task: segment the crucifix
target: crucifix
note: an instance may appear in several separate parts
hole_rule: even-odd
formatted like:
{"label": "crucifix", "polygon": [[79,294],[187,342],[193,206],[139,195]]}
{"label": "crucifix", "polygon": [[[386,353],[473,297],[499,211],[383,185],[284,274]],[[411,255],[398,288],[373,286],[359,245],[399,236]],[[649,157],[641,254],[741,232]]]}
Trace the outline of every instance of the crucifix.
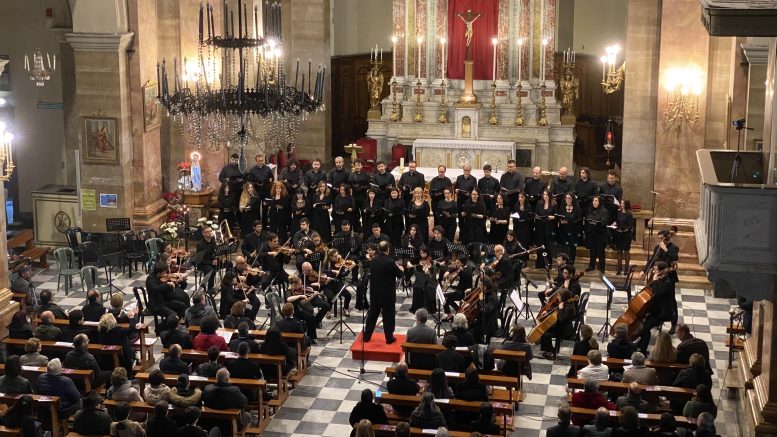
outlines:
{"label": "crucifix", "polygon": [[459,99],[459,104],[470,105],[477,103],[477,97],[473,90],[473,63],[471,42],[473,34],[473,23],[482,15],[478,12],[473,13],[471,9],[467,9],[466,13],[458,13],[457,16],[463,21],[466,26],[465,35],[466,51],[464,63],[465,65],[465,77],[464,90]]}

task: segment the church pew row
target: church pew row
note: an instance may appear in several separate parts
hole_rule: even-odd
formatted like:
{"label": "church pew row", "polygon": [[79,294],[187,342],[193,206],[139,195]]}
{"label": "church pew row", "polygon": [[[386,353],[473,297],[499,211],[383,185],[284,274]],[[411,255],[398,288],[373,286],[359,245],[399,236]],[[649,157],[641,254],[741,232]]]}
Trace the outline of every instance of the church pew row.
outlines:
{"label": "church pew row", "polygon": [[[280,355],[254,354],[248,354],[247,358],[260,364],[269,365],[274,365],[279,376],[278,380],[267,379],[266,382],[276,384],[278,391],[277,399],[274,399],[269,402],[270,407],[276,410],[285,402],[288,397],[289,393],[288,375],[283,374],[282,369],[285,362],[285,357]],[[197,365],[208,361],[207,351],[202,351],[191,349],[184,349],[181,355],[181,359],[188,362],[192,362]],[[237,353],[229,352],[221,352],[218,361],[223,363],[238,358]],[[161,352],[164,357],[169,356],[169,350],[165,347]]]}
{"label": "church pew row", "polygon": [[[649,413],[639,413],[640,424],[650,427],[658,426],[660,423],[661,414]],[[573,417],[584,417],[588,421],[593,421],[596,414],[596,409],[588,409],[577,407],[570,407]],[[696,429],[696,418],[692,418],[683,416],[674,416],[677,423],[678,427]],[[618,411],[610,410],[610,420],[613,425],[618,426],[620,412]]]}
{"label": "church pew row", "polygon": [[[511,403],[497,402],[491,402],[494,415],[497,419],[496,421],[500,426],[504,435],[513,430],[513,421],[514,405]],[[436,399],[434,403],[443,411],[453,411],[480,412],[481,401],[466,401],[455,399]],[[416,407],[420,404],[422,395],[395,395],[382,392],[381,396],[376,399],[379,403],[393,406]]]}
{"label": "church pew row", "polygon": [[[43,423],[43,428],[51,431],[51,436],[56,437],[62,436],[62,431],[67,431],[66,424],[60,421],[58,412],[59,402],[59,397],[55,396],[49,396],[30,394],[36,407],[36,411],[43,409],[48,409],[51,423]],[[16,403],[19,398],[24,395],[19,394],[9,395],[11,394],[0,393],[0,403],[10,407]]]}
{"label": "church pew row", "polygon": [[[657,374],[659,381],[673,381],[679,371],[688,367],[688,364],[676,363],[669,363],[646,360],[645,365],[656,369]],[[602,364],[607,365],[610,371],[623,372],[625,366],[631,365],[631,359],[621,359],[609,357],[602,357]],[[570,359],[575,373],[580,369],[588,365],[588,360],[586,356],[580,355],[572,355]]]}
{"label": "church pew row", "polygon": [[21,428],[9,428],[4,426],[0,426],[0,437],[21,437],[23,436],[23,432]]}
{"label": "church pew row", "polygon": [[[83,386],[82,394],[90,393],[91,389],[91,382],[93,378],[93,370],[85,370],[62,368],[62,374],[76,381],[81,381],[81,385],[76,383],[77,388]],[[26,378],[34,381],[41,375],[47,373],[47,367],[22,366],[22,375]],[[5,375],[5,365],[0,363],[0,375]]]}
{"label": "church pew row", "polygon": [[[377,424],[379,425],[373,425],[373,430],[376,436],[384,436],[391,437],[395,436],[396,425]],[[413,437],[421,437],[435,434],[420,428],[410,427],[410,435]],[[472,433],[461,431],[449,431],[449,435],[452,437],[469,437]]]}
{"label": "church pew row", "polygon": [[[238,417],[240,414],[240,409],[220,410],[211,409],[206,407],[201,407],[201,417],[209,419],[230,421],[233,436],[241,436],[245,434],[258,434],[258,431],[252,432],[252,429],[250,428],[244,432],[238,431]],[[154,414],[154,406],[140,401],[134,401],[129,404],[131,413],[137,413]],[[121,403],[113,400],[105,400],[103,405],[110,408],[115,408]],[[175,407],[170,404],[170,414],[175,415],[179,415],[183,413],[184,409]]]}
{"label": "church pew row", "polygon": [[[307,359],[311,351],[311,347],[304,348],[305,334],[293,333],[282,333],[281,336],[288,344],[293,344],[297,352],[297,365],[296,363],[297,372],[290,379],[293,383],[297,383],[306,374],[308,369],[307,364]],[[228,342],[236,335],[238,329],[226,328],[219,328],[216,333],[220,335]],[[264,340],[267,330],[249,330],[249,336],[258,340]],[[200,326],[189,326],[189,332],[192,338],[199,334],[200,330]]]}
{"label": "church pew row", "polygon": [[[492,355],[493,359],[500,359],[508,361],[516,361],[519,374],[517,378],[520,390],[522,383],[522,376],[520,372],[522,368],[522,363],[526,360],[525,356],[525,352],[499,349],[494,349]],[[404,342],[401,346],[404,353],[415,353],[435,355],[445,350],[444,346],[436,344],[427,344]],[[471,353],[469,347],[458,347],[454,350],[466,357],[470,357]],[[479,372],[482,374],[487,372]]]}
{"label": "church pew row", "polygon": [[[507,390],[501,390],[495,389],[489,397],[492,401],[503,402],[521,402],[522,398],[522,394],[518,388],[518,378],[514,377],[506,376],[484,374],[479,376],[480,382],[489,386],[502,387]],[[430,381],[432,371],[420,369],[409,369],[407,378],[418,381]],[[449,372],[445,372],[449,384],[464,382],[465,377],[465,373]],[[390,378],[396,374],[396,367],[387,367],[385,371]]]}
{"label": "church pew row", "polygon": [[[153,345],[157,342],[157,337],[148,337],[149,329],[149,324],[145,322],[136,325],[139,334],[139,338],[132,345],[133,350],[140,353],[140,370],[144,371],[152,366],[155,362],[153,354]],[[95,332],[99,330],[98,322],[83,321],[83,326]],[[60,328],[67,328],[70,322],[66,319],[54,319],[54,325]],[[117,327],[125,328],[129,327],[129,323],[119,323]],[[39,318],[35,318],[32,324],[40,324],[41,322]]]}
{"label": "church pew row", "polygon": [[[255,411],[259,420],[258,426],[262,431],[270,421],[270,416],[268,406],[264,399],[264,392],[266,389],[266,381],[262,380],[258,380],[237,378],[230,378],[229,382],[242,390],[249,390],[257,392],[256,401],[249,403],[249,410]],[[215,378],[207,378],[194,375],[190,375],[189,379],[191,387],[198,387],[203,388],[208,385],[217,383]],[[143,392],[146,383],[148,383],[149,373],[137,373],[135,377],[137,381],[141,392]],[[175,386],[179,375],[164,374],[165,384],[171,387]]]}
{"label": "church pew row", "polygon": [[[120,367],[120,358],[122,349],[120,345],[103,345],[95,343],[88,344],[88,351],[94,355],[111,356],[113,361],[114,367]],[[72,342],[67,342],[40,340],[41,350],[44,355],[49,351],[60,354],[69,352],[74,348]],[[13,339],[8,337],[1,340],[7,347],[23,350],[27,340],[21,339]]]}
{"label": "church pew row", "polygon": [[[656,385],[650,386],[641,385],[643,390],[642,394],[642,398],[652,405],[657,405],[659,396],[663,396],[671,400],[675,400],[684,404],[695,395],[695,390],[693,389]],[[600,391],[618,395],[625,395],[628,391],[630,383],[626,383],[609,381],[599,381],[599,387]],[[584,389],[585,380],[576,378],[568,378],[568,387],[574,389]]]}

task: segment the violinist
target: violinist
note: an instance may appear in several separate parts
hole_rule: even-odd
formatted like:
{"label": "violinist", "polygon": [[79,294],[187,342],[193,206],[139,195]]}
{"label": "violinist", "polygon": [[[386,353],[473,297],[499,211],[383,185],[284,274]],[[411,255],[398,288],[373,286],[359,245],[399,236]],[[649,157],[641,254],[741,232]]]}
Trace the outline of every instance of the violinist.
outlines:
{"label": "violinist", "polygon": [[260,247],[267,239],[268,232],[263,229],[262,221],[256,220],[253,225],[253,232],[244,237],[242,242],[241,249],[244,256],[252,262],[257,255]]}
{"label": "violinist", "polygon": [[586,233],[587,243],[589,250],[589,265],[586,272],[595,270],[597,259],[598,261],[598,269],[604,274],[606,260],[605,257],[605,247],[607,243],[608,231],[607,233],[608,213],[599,196],[594,196],[591,205],[591,209],[586,216]]}
{"label": "violinist", "polygon": [[249,267],[245,257],[241,256],[236,256],[234,262],[233,268],[230,270],[236,274],[241,283],[244,283],[252,287],[260,287],[265,282],[269,283],[269,274],[263,271],[259,268]]}
{"label": "violinist", "polygon": [[172,282],[163,282],[162,277],[168,271],[168,266],[163,262],[156,262],[153,273],[148,275],[146,282],[146,288],[148,292],[148,300],[149,310],[154,314],[165,317],[176,314],[180,317],[184,314],[188,305],[188,298],[186,304],[170,298],[169,296],[175,289],[175,284]]}
{"label": "violinist", "polygon": [[285,185],[280,181],[273,183],[269,193],[269,198],[265,199],[268,213],[268,222],[270,231],[278,235],[280,239],[286,240],[291,217],[291,199],[287,191]]}
{"label": "violinist", "polygon": [[329,284],[331,283],[331,279],[325,276],[319,277],[318,273],[313,269],[313,265],[308,262],[304,262],[302,269],[302,283],[306,293],[310,297],[312,293],[317,293],[317,297],[311,300],[311,304],[319,309],[316,319],[319,327],[321,321],[324,317],[331,318],[329,311],[332,308],[331,303],[331,299],[334,295],[331,293]]}
{"label": "violinist", "polygon": [[442,226],[438,225],[433,228],[433,236],[429,243],[428,248],[433,257],[439,261],[440,260],[446,262],[450,259],[450,251],[448,246],[451,242],[444,236],[445,230]]}
{"label": "violinist", "polygon": [[291,209],[291,217],[290,234],[295,235],[301,228],[300,223],[302,219],[308,219],[308,205],[305,197],[305,193],[300,189],[297,189],[292,198],[290,209]]}
{"label": "violinist", "polygon": [[428,202],[424,198],[423,188],[417,187],[412,192],[412,196],[408,204],[406,212],[406,226],[416,225],[418,233],[424,244],[428,243],[431,218],[430,209]]}
{"label": "violinist", "polygon": [[259,252],[262,264],[262,269],[270,274],[271,281],[281,284],[286,284],[288,279],[288,273],[285,273],[284,266],[289,260],[288,251],[281,249],[278,236],[276,234],[270,233],[267,240],[261,247]]}
{"label": "violinist", "polygon": [[358,232],[362,232],[361,223],[361,212],[368,195],[368,191],[370,187],[370,174],[363,171],[364,162],[360,159],[354,160],[354,171],[349,175],[348,183],[352,188],[352,194],[354,201],[353,222],[355,230]]}
{"label": "violinist", "polygon": [[505,251],[504,247],[497,244],[494,248],[495,259],[487,266],[481,263],[481,270],[495,282],[497,289],[501,292],[499,299],[500,306],[504,306],[509,290],[512,287],[514,270],[511,262],[508,257],[504,256]]}
{"label": "violinist", "polygon": [[[646,266],[640,274],[640,279],[646,275],[648,266],[654,264],[659,261],[663,261],[667,266],[667,270],[666,275],[675,285],[679,280],[676,270],[679,259],[679,248],[671,242],[672,233],[668,230],[664,229],[658,232],[659,242],[655,247],[652,255],[647,261]],[[670,336],[674,334],[677,323],[677,306],[674,291],[671,296],[673,306],[670,332]]]}
{"label": "violinist", "polygon": [[[473,282],[473,268],[469,263],[469,258],[465,255],[461,255],[454,259],[452,264],[443,275],[442,284],[442,289],[446,296],[446,300],[444,304],[445,320],[453,319],[453,313],[458,312],[459,308],[457,301],[464,299],[465,295],[472,290]],[[451,310],[452,306],[453,312]]]}
{"label": "violinist", "polygon": [[489,219],[490,225],[490,229],[488,235],[489,242],[493,244],[499,244],[504,241],[509,225],[510,213],[505,203],[504,195],[500,194],[496,194],[495,197],[494,207],[490,211]]}
{"label": "violinist", "polygon": [[329,264],[329,268],[330,272],[333,272],[332,277],[337,279],[342,280],[354,271],[356,267],[356,262],[352,259],[345,259],[336,248],[330,248],[327,253],[327,257]]}
{"label": "violinist", "polygon": [[404,220],[405,203],[399,196],[399,191],[396,187],[392,187],[389,193],[389,198],[385,201],[383,206],[386,217],[385,223],[387,234],[389,237],[391,245],[396,246],[400,245],[401,236],[405,227]]}
{"label": "violinist", "polygon": [[457,221],[457,219],[459,212],[458,206],[453,196],[453,187],[447,187],[443,189],[444,197],[441,201],[438,202],[435,212],[435,226],[441,226],[444,230],[444,236],[448,241],[453,242],[455,237]]}
{"label": "violinist", "polygon": [[499,301],[497,295],[498,285],[490,278],[486,276],[482,279],[483,296],[477,303],[480,307],[480,312],[471,325],[471,328],[477,342],[486,345],[490,344],[491,337],[494,335],[498,327]]}
{"label": "violinist", "polygon": [[377,223],[372,224],[372,234],[365,240],[365,244],[371,244],[377,247],[379,243],[384,241],[388,243],[390,242],[389,237],[381,232],[381,226]]}
{"label": "violinist", "polygon": [[[555,239],[555,233],[557,224],[556,219],[556,205],[554,197],[546,190],[541,193],[541,197],[537,204],[535,211],[535,245],[550,248]],[[545,257],[539,256],[536,259],[536,263],[535,267],[539,269],[545,268]]]}
{"label": "violinist", "polygon": [[376,254],[377,246],[373,244],[366,244],[366,251],[360,260],[359,265],[360,270],[359,279],[357,282],[355,310],[369,310],[369,303],[367,299],[367,288],[369,281],[369,275],[370,265]]}
{"label": "violinist", "polygon": [[312,232],[310,229],[310,220],[307,218],[301,218],[299,225],[300,229],[293,235],[292,242],[292,246],[299,249],[300,245],[302,244],[303,240],[310,240]]}
{"label": "violinist", "polygon": [[663,261],[655,261],[653,268],[653,272],[656,279],[650,284],[653,294],[648,312],[643,325],[643,328],[638,345],[638,349],[646,354],[649,343],[652,329],[660,326],[667,321],[671,322],[677,307],[675,297],[675,283],[669,275],[669,265]]}
{"label": "violinist", "polygon": [[[437,218],[437,204],[445,198],[444,189],[450,189],[452,185],[452,181],[445,175],[447,169],[445,165],[438,165],[437,169],[438,175],[431,179],[429,187],[429,191],[431,200],[431,209]],[[435,224],[441,224],[436,222]]]}
{"label": "violinist", "polygon": [[330,196],[328,187],[324,181],[319,181],[315,192],[310,202],[311,229],[319,233],[323,240],[328,242],[331,238],[330,210],[332,205],[332,200]]}
{"label": "violinist", "polygon": [[415,278],[413,285],[413,292],[411,308],[408,310],[412,313],[421,308],[426,308],[428,312],[432,313],[436,311],[436,300],[435,293],[437,284],[436,280],[437,274],[435,264],[428,250],[425,246],[421,246],[418,251],[419,255],[418,263],[413,267],[413,274]]}
{"label": "violinist", "polygon": [[303,218],[300,222],[300,230],[296,232],[292,240],[292,245],[295,249],[296,257],[296,267],[299,273],[301,272],[302,264],[315,251],[315,243],[313,243],[312,236],[315,233],[309,230],[310,222],[308,218]]}
{"label": "violinist", "polygon": [[314,232],[311,236],[311,241],[312,253],[305,255],[305,260],[310,262],[316,270],[319,266],[324,260],[324,258],[328,249],[327,245],[323,241],[318,233]]}
{"label": "violinist", "polygon": [[[344,287],[343,278],[348,275],[355,266],[354,260],[345,260],[336,249],[328,249],[326,252],[326,258],[327,262],[324,266],[324,268],[320,270],[321,274],[319,278],[321,285],[320,289],[323,289],[328,301],[335,309],[334,315],[337,316],[335,297]],[[343,314],[346,318],[350,316],[350,312],[349,308],[351,297],[349,290],[345,289],[340,295],[343,300]]]}
{"label": "violinist", "polygon": [[574,263],[582,219],[582,213],[581,208],[577,205],[572,193],[566,193],[564,196],[563,204],[559,206],[556,215],[559,223],[558,232],[558,243],[567,247],[568,252],[570,256],[570,260]]}
{"label": "violinist", "polygon": [[[205,276],[217,269],[219,264],[218,260],[215,257],[216,244],[212,227],[206,225],[201,231],[202,237],[197,243],[195,259],[199,260],[197,264],[197,269]],[[208,284],[208,290],[212,290],[215,279],[215,274],[211,274]]]}
{"label": "violinist", "polygon": [[[541,349],[543,352],[543,357],[554,361],[560,349],[561,342],[572,335],[572,326],[576,313],[576,308],[574,302],[569,302],[572,298],[570,291],[562,287],[557,290],[560,301],[556,310],[557,314],[557,320],[556,324],[545,332],[541,338]],[[555,346],[552,344],[555,337]]]}
{"label": "violinist", "polygon": [[[341,224],[341,231],[334,235],[338,243],[335,247],[341,254],[350,254],[350,259],[358,259],[361,248],[362,240],[360,234],[354,231],[352,225],[348,220],[344,220]],[[353,277],[355,281],[358,275],[358,270],[356,270]]]}
{"label": "violinist", "polygon": [[[294,308],[294,315],[298,318],[303,321],[306,327],[307,334],[310,339],[312,344],[317,344],[317,327],[326,313],[319,310],[320,318],[319,320],[315,314],[315,308],[311,302],[318,296],[312,293],[308,297],[302,285],[302,282],[298,276],[293,275],[289,277],[288,295],[287,302],[293,304]],[[328,307],[327,302],[323,302],[324,306]]]}
{"label": "violinist", "polygon": [[261,304],[255,292],[256,288],[249,286],[240,280],[237,274],[233,271],[229,271],[223,277],[221,283],[221,297],[219,311],[219,317],[226,318],[230,313],[235,302],[244,302],[246,306],[245,316],[252,321],[255,319]]}
{"label": "violinist", "polygon": [[363,231],[365,233],[370,232],[373,224],[377,223],[382,225],[384,212],[383,209],[383,203],[378,197],[378,192],[375,188],[371,188],[367,193],[366,200],[363,202],[361,214]]}
{"label": "violinist", "polygon": [[338,195],[333,202],[333,209],[332,218],[334,222],[335,229],[335,233],[339,233],[342,229],[341,225],[344,219],[352,223],[355,217],[355,210],[356,208],[354,199],[351,195],[349,187],[343,183],[338,186]]}

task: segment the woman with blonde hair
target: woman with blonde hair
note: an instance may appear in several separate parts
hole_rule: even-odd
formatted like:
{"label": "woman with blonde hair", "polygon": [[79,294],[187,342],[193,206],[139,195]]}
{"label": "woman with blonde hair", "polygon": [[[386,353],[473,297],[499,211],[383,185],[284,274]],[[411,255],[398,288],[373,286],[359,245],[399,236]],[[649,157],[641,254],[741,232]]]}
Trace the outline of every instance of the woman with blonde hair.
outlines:
{"label": "woman with blonde hair", "polygon": [[253,225],[255,221],[260,219],[260,210],[261,200],[252,183],[246,182],[243,187],[238,204],[240,213],[240,223],[241,237],[244,237],[253,231]]}
{"label": "woman with blonde hair", "polygon": [[433,224],[433,218],[430,213],[430,208],[429,204],[424,198],[424,193],[422,188],[416,187],[413,191],[406,213],[406,228],[416,224],[418,230],[418,234],[425,244],[428,244],[429,238],[429,231]]}
{"label": "woman with blonde hair", "polygon": [[650,354],[650,360],[653,361],[667,363],[673,363],[677,361],[677,356],[675,347],[673,346],[671,337],[665,330],[658,333],[655,344]]}
{"label": "woman with blonde hair", "polygon": [[[98,323],[98,340],[101,345],[114,345],[121,346],[120,365],[127,370],[128,375],[132,375],[132,363],[134,359],[134,353],[131,346],[130,337],[137,332],[136,326],[138,322],[137,315],[137,307],[134,307],[127,315],[129,319],[128,327],[122,327],[118,325],[116,319],[112,313],[107,313],[103,315]],[[113,367],[113,362],[104,368],[101,362],[100,367],[107,369]]]}
{"label": "woman with blonde hair", "polygon": [[370,421],[366,419],[362,419],[355,427],[355,437],[375,437],[372,425]]}
{"label": "woman with blonde hair", "polygon": [[286,241],[291,218],[291,197],[287,191],[285,184],[280,181],[275,181],[270,189],[269,198],[262,200],[263,209],[268,220],[269,230],[279,236],[279,240]]}

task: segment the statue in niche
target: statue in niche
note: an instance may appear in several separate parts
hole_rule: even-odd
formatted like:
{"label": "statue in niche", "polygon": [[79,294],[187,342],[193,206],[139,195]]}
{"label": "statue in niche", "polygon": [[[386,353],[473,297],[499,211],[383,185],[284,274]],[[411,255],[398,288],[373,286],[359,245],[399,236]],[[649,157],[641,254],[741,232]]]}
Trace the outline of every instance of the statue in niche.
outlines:
{"label": "statue in niche", "polygon": [[461,122],[461,138],[471,138],[471,120],[469,116],[463,116]]}
{"label": "statue in niche", "polygon": [[566,68],[563,78],[560,80],[560,84],[562,97],[562,106],[565,116],[575,117],[575,103],[579,96],[579,79],[574,76],[571,68]]}
{"label": "statue in niche", "polygon": [[384,80],[383,74],[381,73],[379,64],[374,64],[369,74],[367,82],[368,86],[368,90],[370,97],[370,110],[379,110],[378,108],[381,98],[381,94],[383,90]]}

